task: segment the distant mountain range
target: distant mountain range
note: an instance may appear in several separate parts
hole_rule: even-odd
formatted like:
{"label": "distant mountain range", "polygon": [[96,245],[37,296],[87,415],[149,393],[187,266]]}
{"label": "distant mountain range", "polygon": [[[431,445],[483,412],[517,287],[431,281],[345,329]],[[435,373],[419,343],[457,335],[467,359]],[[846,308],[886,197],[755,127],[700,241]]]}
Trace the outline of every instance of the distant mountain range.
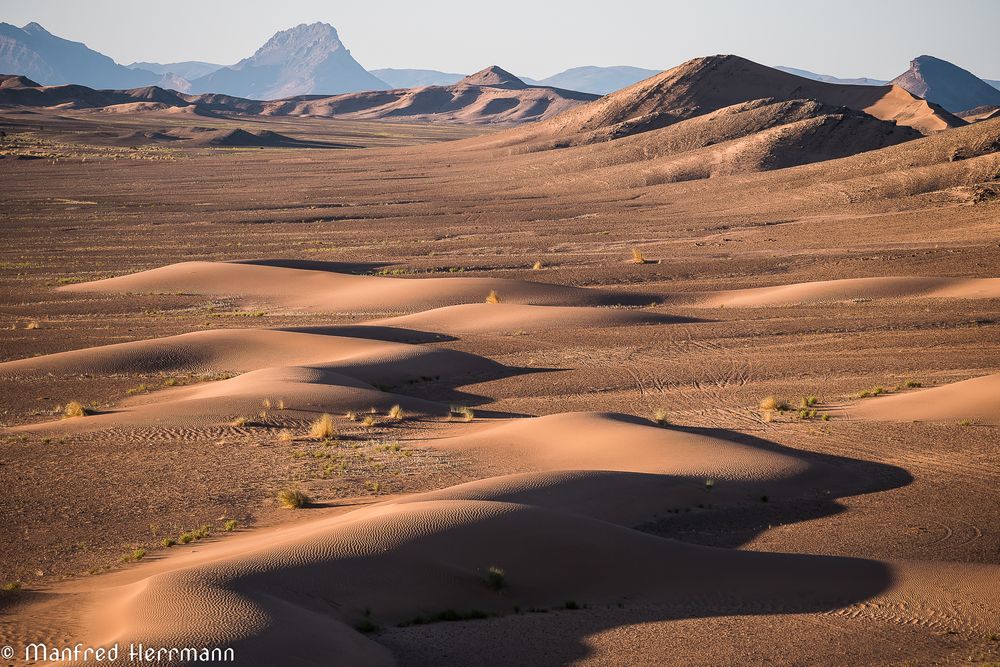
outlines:
{"label": "distant mountain range", "polygon": [[[23,75],[43,85],[79,84],[97,89],[127,89],[152,85],[190,93],[218,93],[236,97],[263,100],[309,95],[321,95],[456,85],[465,78],[463,74],[424,69],[382,69],[366,71],[351,55],[333,27],[324,23],[303,24],[277,33],[252,55],[231,66],[195,61],[169,63],[139,62],[124,66],[85,45],[52,35],[36,22],[21,28],[0,22],[0,72]],[[911,68],[892,82],[953,112],[997,104],[1000,81],[979,79],[965,70],[936,58],[921,56],[911,63]],[[522,84],[605,95],[658,75],[659,71],[627,66],[600,67],[586,66],[573,68],[540,80],[520,77]],[[845,79],[780,65],[775,69],[808,79],[834,84],[885,85],[885,81],[864,77]]]}
{"label": "distant mountain range", "polygon": [[819,74],[806,70],[784,66],[774,66],[775,69],[810,79],[830,83],[852,85],[885,85],[888,81],[865,77],[851,78],[840,78],[829,75]]}
{"label": "distant mountain range", "polygon": [[388,68],[370,70],[371,73],[393,88],[414,88],[433,85],[438,86],[446,86],[454,84],[463,79],[467,75],[424,69],[399,69]]}
{"label": "distant mountain range", "polygon": [[5,23],[0,23],[0,72],[22,75],[46,85],[53,85],[73,83],[98,88],[134,87],[166,83],[163,75],[144,69],[131,69],[115,63],[111,58],[90,49],[81,43],[67,40],[51,34],[34,21],[21,28]]}
{"label": "distant mountain range", "polygon": [[[546,86],[592,94],[603,95],[631,85],[656,74],[661,71],[625,66],[600,67],[596,66],[583,66],[569,69],[543,79],[535,79],[524,76],[517,77],[524,83],[534,86]],[[412,88],[431,85],[442,86],[454,85],[467,75],[426,69],[377,69],[370,72],[394,88]]]}
{"label": "distant mountain range", "polygon": [[104,113],[140,113],[157,112],[193,114],[203,116],[226,114],[283,115],[374,119],[385,118],[485,124],[528,122],[546,119],[580,104],[598,99],[597,95],[540,86],[530,86],[500,67],[492,66],[445,87],[423,87],[351,93],[329,96],[304,95],[269,101],[262,101],[215,93],[187,94],[152,86],[123,90],[98,90],[78,85],[43,86],[23,76],[0,74],[0,106],[46,107],[50,108],[92,110]]}
{"label": "distant mountain range", "polygon": [[640,81],[659,74],[661,70],[652,70],[628,66],[614,66],[608,67],[584,66],[569,69],[541,80],[537,81],[522,77],[525,82],[574,90],[603,95],[613,92],[632,85]]}
{"label": "distant mountain range", "polygon": [[137,69],[150,71],[160,75],[173,74],[188,81],[204,76],[221,69],[226,66],[217,64],[198,61],[185,61],[179,62],[162,64],[150,62],[136,62],[126,66],[130,69]]}

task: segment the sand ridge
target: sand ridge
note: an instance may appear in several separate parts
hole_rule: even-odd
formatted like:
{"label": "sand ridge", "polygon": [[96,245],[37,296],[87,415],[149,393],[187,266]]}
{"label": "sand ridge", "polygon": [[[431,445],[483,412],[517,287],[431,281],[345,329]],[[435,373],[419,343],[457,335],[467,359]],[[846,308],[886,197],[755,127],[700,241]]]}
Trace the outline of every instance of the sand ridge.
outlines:
{"label": "sand ridge", "polygon": [[1000,298],[1000,278],[984,278],[974,279],[958,278],[902,276],[841,279],[717,292],[698,295],[676,295],[676,300],[690,306],[711,308],[718,307],[758,307],[859,300],[920,298],[986,299]]}
{"label": "sand ridge", "polygon": [[128,293],[132,292],[159,293],[181,292],[195,294],[224,295],[270,303],[286,308],[324,312],[347,311],[412,311],[454,304],[484,302],[491,291],[496,291],[503,301],[516,304],[553,305],[613,305],[629,299],[627,295],[546,283],[475,277],[445,278],[399,278],[339,273],[281,266],[223,262],[185,262],[135,274],[61,287],[64,292]]}
{"label": "sand ridge", "polygon": [[888,421],[967,422],[1000,425],[1000,374],[991,374],[963,381],[902,394],[878,396],[853,403],[844,409],[850,419]]}

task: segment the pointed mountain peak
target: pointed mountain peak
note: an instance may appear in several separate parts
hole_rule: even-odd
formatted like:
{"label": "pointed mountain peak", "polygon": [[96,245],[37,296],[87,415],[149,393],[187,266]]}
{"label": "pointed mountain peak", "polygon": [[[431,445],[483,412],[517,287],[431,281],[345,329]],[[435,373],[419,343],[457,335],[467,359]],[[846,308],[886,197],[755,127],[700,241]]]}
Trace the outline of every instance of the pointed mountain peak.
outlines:
{"label": "pointed mountain peak", "polygon": [[42,26],[36,22],[30,22],[21,28],[26,32],[37,34],[52,35]]}
{"label": "pointed mountain peak", "polygon": [[306,58],[322,58],[331,53],[346,49],[333,26],[322,22],[303,24],[275,33],[265,44],[261,46],[249,60],[265,63]]}
{"label": "pointed mountain peak", "polygon": [[528,87],[522,80],[496,65],[493,65],[466,77],[459,84],[484,86],[514,88],[523,88]]}
{"label": "pointed mountain peak", "polygon": [[963,111],[984,105],[1000,105],[1000,92],[968,71],[947,61],[928,55],[921,55],[911,61],[909,69],[891,82],[914,94],[953,112]]}

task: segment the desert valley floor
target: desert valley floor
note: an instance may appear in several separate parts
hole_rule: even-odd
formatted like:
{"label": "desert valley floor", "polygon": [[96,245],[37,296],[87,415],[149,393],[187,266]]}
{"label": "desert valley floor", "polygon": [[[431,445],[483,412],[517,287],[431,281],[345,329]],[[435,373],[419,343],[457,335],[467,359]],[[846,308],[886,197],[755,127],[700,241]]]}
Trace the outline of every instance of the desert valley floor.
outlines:
{"label": "desert valley floor", "polygon": [[[6,641],[230,645],[247,664],[520,664],[529,650],[533,664],[946,664],[1000,661],[1000,118],[781,169],[781,145],[754,151],[710,142],[693,153],[709,170],[695,175],[688,155],[663,144],[652,159],[634,139],[523,150],[507,137],[537,130],[279,117],[217,121],[178,114],[8,110],[0,113],[9,159],[0,159],[0,393],[2,397],[0,553],[0,635]],[[149,142],[144,135],[212,124],[285,134],[313,145],[236,148]],[[291,487],[309,494],[308,508],[283,509],[276,494]],[[310,423],[330,413],[336,436],[312,437]],[[61,418],[71,400],[94,414]]]}

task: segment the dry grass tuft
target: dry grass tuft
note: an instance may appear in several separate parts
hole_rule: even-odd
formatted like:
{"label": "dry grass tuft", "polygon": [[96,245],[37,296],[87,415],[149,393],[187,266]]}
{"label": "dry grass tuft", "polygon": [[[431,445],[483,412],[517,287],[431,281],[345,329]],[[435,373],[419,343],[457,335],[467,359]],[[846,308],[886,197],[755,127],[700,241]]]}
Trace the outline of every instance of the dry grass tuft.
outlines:
{"label": "dry grass tuft", "polygon": [[310,499],[306,493],[299,489],[284,489],[278,493],[278,499],[282,506],[289,509],[300,509],[309,505]]}
{"label": "dry grass tuft", "polygon": [[498,304],[502,302],[496,291],[492,289],[486,298],[485,302],[492,304]]}
{"label": "dry grass tuft", "polygon": [[769,395],[760,401],[759,406],[761,410],[766,411],[772,411],[777,410],[779,403],[777,398],[773,395]]}
{"label": "dry grass tuft", "polygon": [[140,547],[132,550],[132,551],[122,558],[123,562],[132,562],[140,560],[146,555],[145,548]]}
{"label": "dry grass tuft", "polygon": [[544,267],[541,261],[535,261],[532,267],[533,270],[540,270]]}
{"label": "dry grass tuft", "polygon": [[373,414],[367,414],[362,420],[363,425],[369,428],[376,426],[377,422],[377,417]]}
{"label": "dry grass tuft", "polygon": [[647,263],[647,261],[639,248],[631,248],[632,259],[632,263],[637,264],[643,264]]}
{"label": "dry grass tuft", "polygon": [[36,330],[41,328],[40,322],[34,320],[29,322],[25,326],[25,330]]}
{"label": "dry grass tuft", "polygon": [[64,418],[70,418],[81,417],[93,414],[93,410],[77,401],[70,401],[65,407],[63,412]]}
{"label": "dry grass tuft", "polygon": [[391,407],[388,413],[388,417],[392,420],[396,421],[400,421],[404,419],[404,412],[400,405],[396,404]]}
{"label": "dry grass tuft", "polygon": [[350,421],[354,422],[358,421],[358,415],[356,411],[348,411],[345,415],[346,419]]}
{"label": "dry grass tuft", "polygon": [[653,421],[659,425],[664,426],[670,424],[667,411],[661,408],[656,410],[653,417]]}
{"label": "dry grass tuft", "polygon": [[337,433],[333,417],[329,414],[325,413],[312,423],[310,427],[309,436],[316,439],[331,439],[336,437]]}
{"label": "dry grass tuft", "polygon": [[236,418],[230,422],[230,426],[238,428],[246,425],[249,421],[247,417],[241,417]]}
{"label": "dry grass tuft", "polygon": [[279,432],[278,437],[278,441],[286,443],[294,441],[294,436],[291,431],[286,429]]}
{"label": "dry grass tuft", "polygon": [[475,414],[472,408],[465,406],[450,406],[449,419],[457,418],[470,423],[475,418]]}

